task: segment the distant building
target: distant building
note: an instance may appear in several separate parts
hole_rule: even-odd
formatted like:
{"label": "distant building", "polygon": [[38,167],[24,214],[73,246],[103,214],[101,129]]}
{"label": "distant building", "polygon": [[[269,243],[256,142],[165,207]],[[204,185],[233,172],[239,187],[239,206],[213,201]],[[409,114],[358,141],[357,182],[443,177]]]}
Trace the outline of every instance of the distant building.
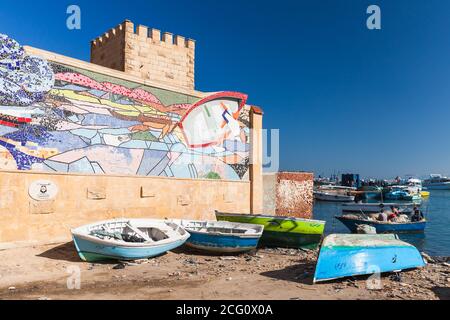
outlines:
{"label": "distant building", "polygon": [[341,185],[343,186],[359,188],[361,185],[361,181],[359,175],[360,174],[342,174]]}

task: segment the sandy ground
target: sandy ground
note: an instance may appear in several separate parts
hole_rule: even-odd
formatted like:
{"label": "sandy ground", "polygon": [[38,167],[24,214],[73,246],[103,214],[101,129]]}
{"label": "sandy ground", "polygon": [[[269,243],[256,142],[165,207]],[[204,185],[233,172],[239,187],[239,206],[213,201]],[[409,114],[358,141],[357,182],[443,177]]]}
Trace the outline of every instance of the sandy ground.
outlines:
{"label": "sandy ground", "polygon": [[371,291],[367,286],[367,277],[352,278],[321,284],[312,284],[317,251],[309,251],[286,249],[260,249],[254,252],[237,256],[212,256],[194,252],[184,247],[156,258],[129,263],[115,263],[93,264],[80,261],[71,242],[66,244],[17,248],[0,251],[0,299],[198,299],[254,299],[258,300],[273,299],[297,300],[314,299],[450,299],[450,266],[446,258],[437,259],[422,269],[403,272],[399,274],[386,274],[381,277],[381,289]]}

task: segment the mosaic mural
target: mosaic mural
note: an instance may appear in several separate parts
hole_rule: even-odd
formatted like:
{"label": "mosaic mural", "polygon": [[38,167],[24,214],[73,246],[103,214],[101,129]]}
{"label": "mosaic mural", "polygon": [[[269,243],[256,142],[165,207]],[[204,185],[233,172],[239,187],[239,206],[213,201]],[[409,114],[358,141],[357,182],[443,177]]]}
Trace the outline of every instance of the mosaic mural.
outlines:
{"label": "mosaic mural", "polygon": [[146,86],[81,69],[46,61],[38,57],[26,55],[23,48],[13,39],[0,34],[0,170],[31,170],[53,172],[101,174],[126,174],[130,175],[241,180],[248,180],[249,156],[249,108],[246,104],[247,95],[234,92],[220,92],[202,99],[174,92]]}

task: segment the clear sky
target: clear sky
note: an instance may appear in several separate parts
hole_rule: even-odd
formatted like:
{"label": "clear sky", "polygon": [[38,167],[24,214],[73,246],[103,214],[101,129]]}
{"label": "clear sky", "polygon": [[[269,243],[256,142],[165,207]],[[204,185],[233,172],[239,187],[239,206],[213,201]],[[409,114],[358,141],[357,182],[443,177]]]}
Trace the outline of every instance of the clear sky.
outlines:
{"label": "clear sky", "polygon": [[[22,43],[85,60],[89,59],[90,40],[126,19],[140,24],[196,39],[196,89],[203,91],[236,90],[249,94],[249,103],[262,107],[265,113],[264,128],[280,128],[280,170],[306,170],[325,175],[335,172],[355,172],[364,176],[381,177],[409,174],[450,173],[450,0],[402,1],[358,0],[258,1],[252,0],[202,1],[198,0],[172,1],[166,0],[92,1],[24,1],[0,1],[0,33],[5,33]],[[66,28],[66,9],[72,3],[81,7],[82,21],[81,30],[71,31]],[[368,30],[366,26],[366,9],[371,3],[381,7],[381,30]]]}

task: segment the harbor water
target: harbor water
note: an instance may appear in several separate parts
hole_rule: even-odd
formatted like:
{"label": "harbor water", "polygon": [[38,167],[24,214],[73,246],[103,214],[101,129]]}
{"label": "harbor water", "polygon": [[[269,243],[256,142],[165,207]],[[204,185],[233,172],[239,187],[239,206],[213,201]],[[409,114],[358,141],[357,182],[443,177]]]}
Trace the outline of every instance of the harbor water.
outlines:
{"label": "harbor water", "polygon": [[[450,256],[450,190],[430,190],[430,194],[429,198],[424,198],[421,208],[427,220],[426,232],[422,234],[399,234],[400,239],[415,245],[421,251],[423,251],[433,256]],[[336,233],[349,233],[348,229],[334,217],[342,214],[341,203],[314,201],[314,219],[324,220],[327,222],[325,230],[325,234]]]}

